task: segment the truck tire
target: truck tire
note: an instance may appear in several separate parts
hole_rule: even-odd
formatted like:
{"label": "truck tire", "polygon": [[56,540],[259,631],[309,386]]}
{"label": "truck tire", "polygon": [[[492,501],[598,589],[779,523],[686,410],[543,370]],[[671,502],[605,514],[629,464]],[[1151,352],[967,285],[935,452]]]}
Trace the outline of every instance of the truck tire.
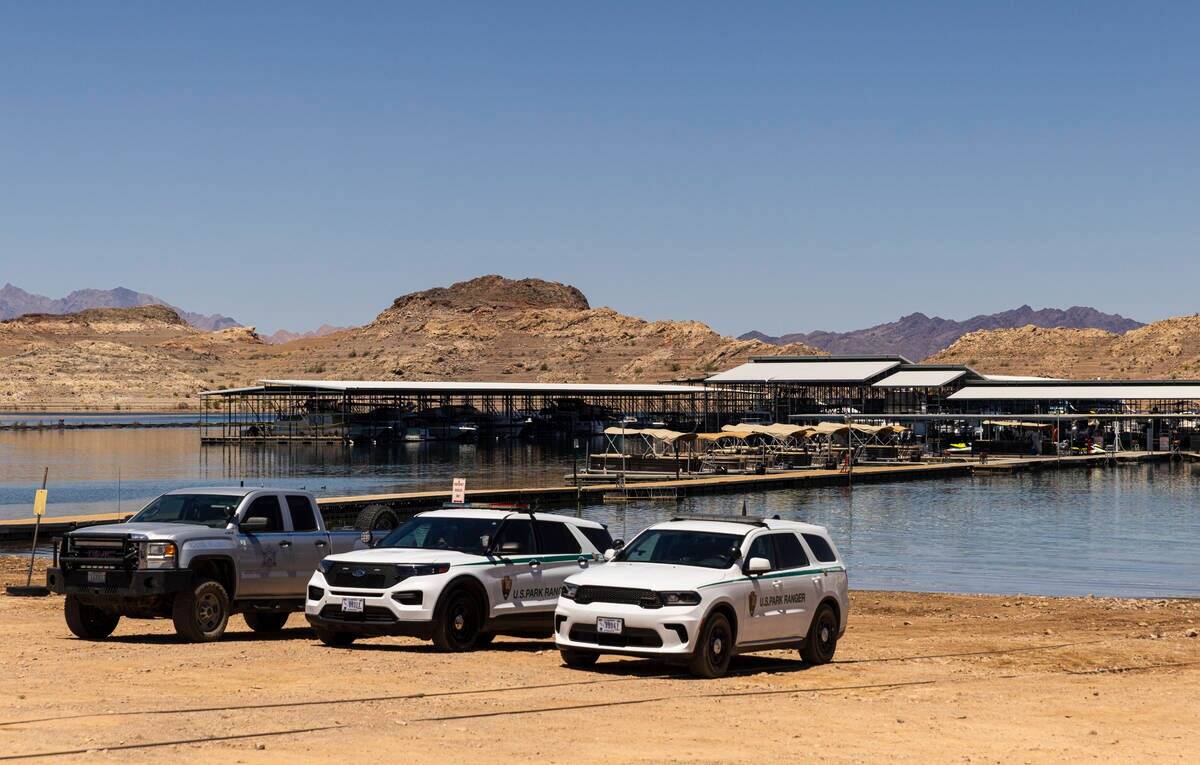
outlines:
{"label": "truck tire", "polygon": [[119,621],[120,615],[112,614],[94,606],[87,605],[81,602],[77,596],[69,595],[65,599],[64,610],[65,620],[71,632],[79,638],[87,640],[101,640],[111,635]]}
{"label": "truck tire", "polygon": [[486,610],[480,602],[478,597],[465,587],[459,587],[448,594],[436,610],[432,640],[439,650],[450,652],[462,652],[471,650],[478,645]]}
{"label": "truck tire", "polygon": [[589,668],[595,665],[599,658],[598,654],[584,651],[580,651],[569,649],[561,649],[560,653],[563,664],[571,668]]}
{"label": "truck tire", "polygon": [[710,616],[702,626],[698,640],[689,663],[689,670],[695,676],[705,678],[714,678],[723,676],[728,670],[733,655],[733,631],[725,614],[717,613]]}
{"label": "truck tire", "polygon": [[282,630],[291,614],[286,612],[247,612],[243,614],[245,621],[252,631],[259,633],[277,633]]}
{"label": "truck tire", "polygon": [[172,617],[177,635],[187,642],[210,642],[219,639],[224,633],[229,617],[229,599],[225,588],[216,580],[200,580],[192,589],[183,591],[177,594],[172,606]]}
{"label": "truck tire", "polygon": [[838,620],[834,609],[827,603],[822,603],[815,613],[807,635],[800,649],[802,660],[811,665],[827,664],[834,659],[838,638]]}
{"label": "truck tire", "polygon": [[344,648],[351,646],[355,641],[357,636],[353,633],[345,632],[339,632],[322,629],[316,629],[315,631],[318,638],[325,646]]}
{"label": "truck tire", "polygon": [[355,522],[355,529],[362,531],[389,531],[401,525],[399,515],[390,507],[380,504],[366,506],[358,515]]}

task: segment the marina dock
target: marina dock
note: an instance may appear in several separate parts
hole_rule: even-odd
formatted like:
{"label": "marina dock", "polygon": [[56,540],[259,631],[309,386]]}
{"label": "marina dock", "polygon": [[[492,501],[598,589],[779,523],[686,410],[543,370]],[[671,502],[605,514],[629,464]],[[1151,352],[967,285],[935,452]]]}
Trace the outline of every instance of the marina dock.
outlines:
{"label": "marina dock", "polygon": [[[656,496],[667,496],[677,499],[696,495],[764,491],[776,489],[839,486],[1044,470],[1096,467],[1144,462],[1164,462],[1176,457],[1190,461],[1200,461],[1198,453],[1127,452],[1114,454],[1053,457],[995,457],[984,463],[972,460],[931,463],[906,463],[857,465],[850,474],[843,470],[803,469],[764,474],[704,476],[646,483],[620,482],[618,473],[613,473],[613,482],[587,485],[469,489],[465,494],[468,502],[518,503],[542,509],[602,504],[623,492],[631,492],[631,499],[640,499],[638,492],[652,488]],[[370,505],[385,505],[399,511],[402,516],[421,510],[439,507],[451,498],[449,489],[388,494],[358,495],[318,498],[317,502],[330,526],[350,525],[358,511]],[[132,513],[114,513],[43,517],[39,535],[46,540],[79,527],[115,522],[129,517]],[[31,538],[34,526],[33,519],[0,520],[0,541],[23,541]]]}

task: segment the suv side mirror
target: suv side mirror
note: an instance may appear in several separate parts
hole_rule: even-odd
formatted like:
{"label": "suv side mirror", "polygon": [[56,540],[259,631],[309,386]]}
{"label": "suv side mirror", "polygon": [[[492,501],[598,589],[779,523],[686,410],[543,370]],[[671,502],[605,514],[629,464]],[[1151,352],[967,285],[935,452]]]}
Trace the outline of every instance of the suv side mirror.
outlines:
{"label": "suv side mirror", "polygon": [[605,561],[610,561],[614,559],[617,553],[617,549],[609,548],[604,552],[603,556]]}
{"label": "suv side mirror", "polygon": [[617,539],[612,541],[612,549],[618,551],[624,548],[626,542],[622,539]]}
{"label": "suv side mirror", "polygon": [[749,560],[746,565],[746,571],[750,574],[760,574],[769,572],[771,569],[771,563],[767,559],[759,557],[749,558]]}
{"label": "suv side mirror", "polygon": [[269,525],[269,519],[263,516],[254,516],[242,519],[238,524],[239,530],[246,533],[253,533],[265,531]]}

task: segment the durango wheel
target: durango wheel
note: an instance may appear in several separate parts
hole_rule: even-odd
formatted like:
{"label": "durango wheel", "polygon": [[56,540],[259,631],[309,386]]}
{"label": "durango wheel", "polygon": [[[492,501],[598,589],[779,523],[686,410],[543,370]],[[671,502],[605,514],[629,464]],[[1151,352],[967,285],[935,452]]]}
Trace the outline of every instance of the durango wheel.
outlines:
{"label": "durango wheel", "polygon": [[357,636],[353,633],[331,631],[323,629],[317,629],[316,634],[319,640],[324,644],[331,647],[345,648],[351,646],[355,641]]}
{"label": "durango wheel", "polygon": [[702,628],[699,639],[689,663],[689,668],[693,675],[706,678],[722,677],[728,670],[733,655],[733,632],[727,617],[719,613],[710,616]]}
{"label": "durango wheel", "polygon": [[219,583],[213,580],[202,580],[192,590],[181,592],[176,596],[172,609],[172,616],[176,632],[184,640],[190,642],[208,642],[218,640],[225,630],[229,615],[229,599],[225,588]]}
{"label": "durango wheel", "polygon": [[831,606],[826,603],[819,606],[800,651],[802,659],[809,664],[815,665],[828,663],[834,658],[838,639],[838,620],[836,614]]}
{"label": "durango wheel", "polygon": [[597,663],[599,656],[595,653],[580,651],[569,649],[561,649],[560,652],[563,664],[572,668],[588,668],[593,666]]}
{"label": "durango wheel", "polygon": [[449,595],[439,617],[435,617],[433,641],[440,650],[458,652],[470,650],[475,647],[481,631],[483,618],[483,609],[475,596],[466,590],[459,590]]}
{"label": "durango wheel", "polygon": [[68,627],[73,634],[80,638],[88,640],[100,640],[107,637],[113,632],[119,621],[119,615],[109,613],[97,607],[84,604],[75,596],[69,595],[65,598],[64,613]]}
{"label": "durango wheel", "polygon": [[278,613],[274,612],[245,612],[243,616],[247,624],[254,632],[263,633],[276,633],[282,630],[291,614],[287,612]]}

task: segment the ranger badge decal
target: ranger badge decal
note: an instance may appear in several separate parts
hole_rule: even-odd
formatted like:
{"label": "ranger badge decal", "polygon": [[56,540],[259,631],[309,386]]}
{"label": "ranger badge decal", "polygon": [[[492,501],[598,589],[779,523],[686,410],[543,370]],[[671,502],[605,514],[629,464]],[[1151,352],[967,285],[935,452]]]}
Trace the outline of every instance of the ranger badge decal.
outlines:
{"label": "ranger badge decal", "polygon": [[504,576],[501,581],[502,593],[504,599],[507,600],[511,594],[513,582],[511,577],[507,576]]}

